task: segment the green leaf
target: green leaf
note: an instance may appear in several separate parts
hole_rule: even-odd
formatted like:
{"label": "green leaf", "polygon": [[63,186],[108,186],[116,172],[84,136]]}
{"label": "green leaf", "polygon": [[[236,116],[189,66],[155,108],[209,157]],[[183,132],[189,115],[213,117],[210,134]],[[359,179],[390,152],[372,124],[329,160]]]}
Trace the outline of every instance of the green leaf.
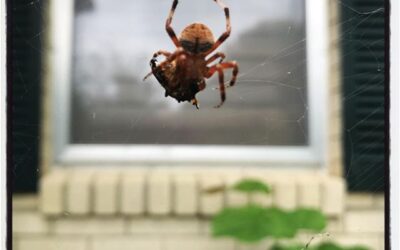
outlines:
{"label": "green leaf", "polygon": [[340,246],[335,243],[331,242],[324,242],[317,246],[316,250],[369,250],[369,248],[362,246],[356,246],[346,247]]}
{"label": "green leaf", "polygon": [[233,189],[237,191],[249,193],[256,192],[260,192],[265,193],[267,194],[271,192],[271,190],[269,186],[262,182],[255,179],[245,179],[243,180],[242,180],[233,186]]}
{"label": "green leaf", "polygon": [[325,242],[323,243],[322,243],[316,247],[316,250],[345,250],[345,249],[332,242]]}
{"label": "green leaf", "polygon": [[226,208],[222,210],[219,214],[215,216],[212,225],[212,231],[214,236],[230,236],[236,239],[247,242],[254,242],[263,239],[266,235],[264,228],[263,229],[265,222],[261,219],[266,210],[262,207],[254,206],[246,206],[248,207],[236,208]]}
{"label": "green leaf", "polygon": [[298,209],[292,212],[288,212],[275,207],[266,208],[258,205],[251,204],[243,207],[229,208],[223,209],[220,213],[215,216],[212,223],[213,236],[227,236],[245,242],[254,242],[259,241],[266,237],[281,238],[293,238],[299,229],[307,229],[315,231],[321,231],[326,225],[326,220],[322,213],[316,210],[310,209]]}
{"label": "green leaf", "polygon": [[314,209],[300,208],[298,209],[293,211],[290,216],[292,217],[291,219],[293,222],[293,226],[294,226],[299,229],[306,229],[318,232],[322,231],[326,226],[327,221],[325,216],[318,210]]}
{"label": "green leaf", "polygon": [[297,231],[292,227],[291,227],[289,218],[285,212],[276,208],[266,208],[255,205],[248,205],[248,206],[236,208],[226,208],[214,217],[212,224],[212,231],[214,236],[229,236],[244,242],[256,242],[268,236],[272,236],[276,238],[287,237],[293,237]]}
{"label": "green leaf", "polygon": [[291,216],[286,212],[278,208],[274,207],[269,207],[271,208],[265,208],[265,212],[264,217],[266,222],[267,220],[269,224],[265,228],[267,235],[276,238],[293,238],[297,232],[297,228],[293,226],[293,222],[291,220]]}
{"label": "green leaf", "polygon": [[298,244],[300,243],[286,245],[278,244],[273,245],[270,249],[271,250],[370,250],[367,248],[362,246],[344,247],[332,242],[324,242],[316,246],[308,246],[308,248],[307,249],[305,244]]}
{"label": "green leaf", "polygon": [[[306,247],[302,244],[285,245],[278,244],[273,245],[270,249],[271,250],[302,250]],[[310,250],[312,249],[308,249],[306,250]]]}

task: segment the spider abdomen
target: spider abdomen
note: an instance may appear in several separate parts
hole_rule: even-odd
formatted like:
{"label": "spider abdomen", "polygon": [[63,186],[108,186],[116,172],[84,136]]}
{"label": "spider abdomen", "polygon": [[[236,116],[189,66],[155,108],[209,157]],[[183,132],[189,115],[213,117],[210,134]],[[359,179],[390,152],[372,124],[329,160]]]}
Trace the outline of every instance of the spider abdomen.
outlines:
{"label": "spider abdomen", "polygon": [[182,32],[179,39],[181,46],[187,51],[193,54],[197,54],[201,53],[206,52],[214,45],[215,41],[214,36],[210,29],[206,25],[199,23],[193,23],[185,28]]}
{"label": "spider abdomen", "polygon": [[201,90],[199,83],[203,82],[202,78],[193,77],[187,76],[187,72],[183,69],[177,66],[175,61],[164,65],[159,68],[156,63],[153,59],[150,63],[152,68],[153,73],[156,78],[160,84],[165,90],[165,96],[170,96],[175,99],[179,102],[190,101],[194,99],[196,94]]}

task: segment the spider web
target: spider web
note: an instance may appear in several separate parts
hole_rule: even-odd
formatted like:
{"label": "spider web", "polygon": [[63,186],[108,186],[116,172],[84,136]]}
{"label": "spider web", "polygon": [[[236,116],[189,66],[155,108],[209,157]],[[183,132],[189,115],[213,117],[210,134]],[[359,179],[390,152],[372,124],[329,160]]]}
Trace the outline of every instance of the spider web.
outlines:
{"label": "spider web", "polygon": [[[305,49],[308,38],[303,37],[244,69],[240,72],[236,86],[227,90],[227,103],[219,110],[209,112],[218,112],[220,116],[227,116],[224,109],[229,109],[232,99],[238,100],[242,107],[247,105],[257,93],[251,92],[242,92],[240,86],[245,84],[249,86],[257,85],[266,88],[273,86],[293,92],[297,97],[298,103],[301,108],[295,115],[286,119],[269,113],[260,113],[260,117],[267,125],[271,122],[276,121],[296,128],[305,139],[298,144],[302,145],[307,144],[307,138],[309,137],[307,120],[310,114],[306,87],[294,84],[290,77],[302,80],[306,79],[306,75],[292,73],[298,68],[307,64],[307,58],[296,62],[284,71],[286,81],[275,80],[282,77],[282,72],[268,76],[268,79],[256,77],[275,62]],[[376,86],[383,85],[383,81],[379,77],[384,69],[379,57],[370,48],[377,43],[383,42],[381,38],[377,38],[368,43],[361,41],[360,43],[369,53],[375,59],[376,75],[369,78],[364,86],[360,86],[353,91],[341,97],[341,102],[345,103]],[[348,34],[353,32],[358,27],[384,11],[381,6],[367,11],[355,9],[348,5],[344,1],[334,0],[340,6],[353,13],[353,17],[334,24],[338,26],[351,22],[356,18],[360,21],[354,26],[341,32],[334,42],[342,42]],[[45,13],[47,9],[42,5],[40,0],[35,0],[14,6],[15,10],[29,8],[34,9],[42,18],[44,25],[41,31],[24,41],[25,45],[45,57],[48,52],[46,47],[38,48],[33,45],[33,41],[39,39],[44,45],[46,38],[45,34],[48,30]],[[364,117],[357,120],[353,126],[346,128],[344,136],[350,140],[350,156],[354,147],[353,134],[356,129],[364,124],[372,116],[381,111],[384,104],[380,107],[367,113]],[[134,139],[139,132],[138,125],[152,109],[145,108],[140,111],[137,116],[128,118],[130,133],[126,134],[124,140]],[[147,64],[150,54],[146,57],[140,58],[126,62],[120,62],[117,58],[113,62],[123,69],[138,62],[145,62],[147,68],[134,69],[130,68],[128,70],[139,76],[143,76],[149,70]],[[15,73],[22,83],[25,89],[18,98],[23,100],[31,93],[29,85],[30,79],[25,78],[23,65],[17,62]],[[218,103],[218,92],[211,88],[217,86],[215,79],[209,83],[207,90],[199,96],[200,101],[208,96],[216,97],[204,103]],[[240,139],[231,141],[232,144],[250,144],[265,143],[272,134],[267,134],[257,138],[251,138],[247,141]],[[107,87],[106,80],[99,91],[91,93],[95,96],[102,95],[106,99],[117,90]],[[26,163],[32,148],[30,144],[24,144],[26,155],[14,163],[14,170]],[[116,128],[110,128],[90,134],[91,140],[105,135],[112,138]],[[170,129],[168,124],[158,124],[165,135],[169,135],[171,141],[181,131]],[[84,121],[91,120],[95,124],[103,119],[102,113],[96,110],[90,113],[90,117],[86,117]],[[227,40],[224,51],[228,56],[228,60],[236,59],[230,52],[228,44],[233,42],[236,33],[233,25],[233,32],[231,38]],[[154,95],[150,99],[156,103],[155,107],[159,107],[159,102],[166,102],[160,90]],[[23,141],[25,137],[34,137],[40,139],[38,135],[26,134],[16,131],[13,135]],[[182,28],[183,24],[179,24],[178,10],[174,22],[177,31]],[[132,77],[122,73],[119,77],[122,82],[131,81]],[[219,19],[220,27],[216,29],[215,34],[220,34],[223,30],[224,21]],[[182,108],[182,104],[170,103],[170,108],[178,110]],[[288,25],[285,31],[289,36],[295,27]],[[23,26],[15,25],[14,28],[16,33],[22,32]],[[37,74],[47,74],[51,70],[43,66],[42,72]],[[137,84],[155,85],[160,88],[154,80],[148,84],[137,81]],[[381,128],[378,125],[370,130],[371,135]],[[347,171],[346,175],[350,173],[353,163],[351,158]],[[355,77],[356,75],[351,74],[340,76],[344,79]],[[341,62],[339,61],[330,61],[329,68]],[[374,144],[371,140],[371,147],[363,153],[367,156]],[[341,59],[345,61],[351,54],[343,54]],[[38,126],[38,124],[25,123],[24,126]],[[247,131],[231,131],[227,130],[231,133],[244,133]],[[161,49],[173,49],[154,46],[154,50]],[[384,176],[376,176],[376,182],[380,181]],[[185,108],[194,112],[188,104]],[[142,98],[139,93],[139,98],[149,99],[148,95]],[[365,72],[360,74],[370,75],[370,72]],[[217,124],[224,128],[227,124]],[[203,105],[204,110],[208,109],[207,105]],[[230,75],[228,71],[226,75],[228,80]],[[163,26],[158,23],[153,26]],[[229,115],[236,115],[234,111]],[[159,143],[157,137],[154,142]],[[227,1],[228,5],[232,2]],[[363,177],[367,180],[367,176]]]}
{"label": "spider web", "polygon": [[[308,132],[308,124],[304,121],[308,118],[309,112],[309,107],[306,88],[308,86],[297,86],[293,84],[293,80],[286,76],[291,76],[299,81],[303,81],[307,79],[306,72],[301,72],[294,75],[293,70],[302,66],[306,67],[308,62],[307,58],[292,64],[283,72],[278,70],[276,74],[269,75],[268,79],[262,78],[257,78],[257,74],[264,71],[274,63],[281,59],[292,55],[306,49],[307,38],[303,37],[280,49],[256,63],[240,71],[236,87],[227,90],[227,102],[224,107],[229,107],[230,99],[235,98],[240,101],[242,106],[251,101],[254,94],[249,89],[247,93],[241,92],[240,86],[243,85],[249,86],[256,85],[266,88],[273,86],[285,89],[288,91],[293,91],[297,96],[296,100],[302,108],[286,119],[266,112],[261,118],[266,122],[277,121],[288,124],[293,124],[303,136],[305,141],[299,144],[307,144]],[[353,8],[342,1],[337,1],[338,4],[354,13],[354,17],[350,18],[334,25],[339,26],[352,21],[355,17],[361,19],[355,26],[343,31],[337,39],[338,42],[342,41],[346,34],[354,31],[357,27],[378,14],[384,12],[382,7],[367,11],[361,11]],[[42,30],[33,36],[26,40],[26,45],[43,55],[47,52],[45,48],[34,48],[32,41],[39,39],[42,43],[44,35],[47,29],[46,24],[45,10],[40,0],[34,1],[30,1],[25,4],[16,5],[15,9],[33,8],[42,18],[45,25]],[[360,88],[342,97],[342,101],[346,102],[374,86],[383,84],[383,80],[377,81],[373,76],[369,81],[374,83]],[[116,90],[109,86],[108,78],[101,83],[95,83],[103,87],[100,91],[89,93],[97,97],[103,95],[101,98],[106,99]],[[383,66],[378,58],[370,48],[376,43],[381,42],[381,39],[377,39],[369,43],[361,43],[365,48],[370,51],[370,55],[374,57],[376,61],[376,71],[377,77],[382,72]],[[200,101],[207,96],[215,96],[211,103],[218,103],[219,94],[212,87],[217,85],[214,79],[205,92],[199,95]],[[230,39],[228,39],[225,46],[222,51],[226,53],[229,61],[235,59],[235,55],[231,55],[229,44],[235,42],[235,27],[233,24],[233,31]],[[175,30],[181,30],[186,24],[184,20],[180,21],[185,10],[179,11],[179,5],[174,21]],[[139,115],[130,119],[129,129],[134,132],[136,125],[147,111],[142,110]],[[216,9],[219,25],[214,32],[216,35],[222,33],[224,29],[224,21],[221,17],[220,9]],[[116,68],[126,69],[129,63],[140,61],[147,62],[148,58],[140,58],[136,61],[132,60],[128,62],[119,62],[117,57],[113,64],[120,64]],[[351,127],[346,130],[347,135],[351,138],[352,131],[368,119],[368,115],[358,121]],[[21,65],[16,64],[16,73],[25,86],[29,86],[21,71]],[[101,119],[96,111],[90,113],[90,118],[96,122]],[[132,80],[125,72],[119,76],[121,81],[128,81]],[[159,90],[155,98],[157,102],[166,102],[161,95]],[[141,76],[145,72],[149,70],[147,64],[146,67],[135,71]],[[288,36],[293,32],[293,25],[286,26],[286,32]],[[183,105],[178,105],[167,100],[172,107],[181,109]],[[20,98],[23,98],[30,93],[27,87]],[[85,3],[90,2],[81,0],[82,10],[85,10]],[[329,68],[341,62],[333,61],[329,64]],[[21,31],[22,27],[16,25],[15,29],[17,33]],[[248,27],[254,24],[255,20],[248,20]],[[343,79],[354,77],[354,75],[344,75]],[[204,13],[204,8],[196,11],[199,13]],[[226,71],[226,79],[229,79],[230,73]],[[159,88],[154,80],[149,84],[154,85]],[[243,141],[236,140],[231,143],[243,143]],[[380,110],[378,109],[369,114],[372,115]],[[214,106],[212,105],[208,106],[204,105],[204,109]],[[102,131],[103,134],[108,134],[109,131]],[[164,4],[169,9],[169,2]],[[342,60],[346,60],[347,55],[344,55]],[[45,67],[42,72],[49,72]],[[155,51],[160,47],[154,46]],[[227,1],[228,5],[234,2]],[[90,135],[95,138],[98,135]],[[164,28],[160,26],[160,31]],[[287,74],[283,78],[282,74]],[[166,40],[170,42],[165,35]],[[257,140],[263,140],[261,137]],[[168,49],[173,50],[170,46]],[[284,80],[276,80],[280,78]],[[142,84],[137,80],[138,84]]]}
{"label": "spider web", "polygon": [[[134,24],[144,18],[139,16],[132,23],[134,35],[129,34],[119,21],[124,14],[128,15],[137,9],[146,14],[156,5],[169,10],[169,3],[162,1],[152,4],[135,2],[112,15],[110,7],[99,1],[98,13],[99,17],[91,17],[84,11],[77,15],[76,69],[74,89],[80,103],[73,109],[77,111],[75,119],[83,122],[74,126],[79,128],[73,138],[74,142],[130,143],[171,144],[266,145],[304,145],[308,143],[306,115],[303,105],[307,103],[306,85],[306,67],[304,31],[302,20],[303,12],[288,20],[288,13],[292,8],[286,7],[282,13],[261,13],[245,19],[252,10],[249,6],[246,13],[231,22],[237,34],[236,38],[232,35],[228,42],[222,45],[220,49],[228,55],[227,60],[238,59],[242,73],[237,85],[229,90],[226,104],[223,113],[212,109],[219,100],[219,93],[212,88],[218,85],[215,77],[208,81],[208,88],[197,96],[201,104],[200,112],[195,113],[190,105],[177,104],[172,98],[163,99],[164,91],[153,77],[148,83],[143,84],[139,79],[149,71],[147,63],[155,50],[160,49],[174,50],[171,41],[165,34],[164,26],[159,24],[164,22],[164,16],[159,16],[147,21],[146,28]],[[183,1],[177,10],[173,28],[178,32],[188,24],[198,19],[212,27],[214,34],[221,34],[225,29],[225,21],[220,9],[211,1],[207,5],[202,2],[194,6],[188,5]],[[115,133],[111,138],[106,130],[112,126],[104,125],[105,114],[118,114],[121,123],[114,126],[119,128],[119,134]],[[98,31],[96,26],[101,19],[117,21],[99,26],[105,30],[104,34],[113,33],[113,36],[99,35],[94,39],[104,41],[96,49],[91,41]],[[267,46],[258,36],[266,37],[270,31],[280,36],[276,40],[273,35],[267,42],[276,46]],[[110,53],[102,52],[97,54],[100,60],[93,60],[94,56],[88,55],[95,50],[100,51],[107,46]],[[108,45],[117,35],[120,49]],[[264,16],[274,16],[269,19],[277,25],[269,25]],[[232,12],[240,7],[238,3],[232,2]],[[285,103],[278,99],[280,95],[291,100]],[[114,99],[127,105],[111,105]],[[206,9],[212,9],[206,19],[203,16]],[[252,9],[261,3],[252,1]],[[226,72],[226,80],[230,77],[231,72]],[[254,120],[255,127],[246,121]],[[115,68],[113,73],[106,72],[111,68]],[[158,124],[163,124],[164,129],[160,130]],[[141,65],[134,69],[130,65]],[[235,131],[247,131],[244,133],[235,133]],[[302,62],[295,64],[289,60]],[[290,27],[286,28],[285,23],[289,23]],[[258,64],[265,68],[254,67]],[[281,54],[273,50],[282,50]],[[83,130],[85,124],[91,124]],[[140,106],[137,110],[130,108]],[[136,51],[147,51],[140,54]],[[206,133],[209,139],[204,140]],[[295,39],[294,45],[289,43]],[[287,0],[286,4],[294,2]],[[252,44],[256,47],[249,49]],[[93,65],[93,61],[100,62]],[[102,69],[99,74],[98,68]]]}

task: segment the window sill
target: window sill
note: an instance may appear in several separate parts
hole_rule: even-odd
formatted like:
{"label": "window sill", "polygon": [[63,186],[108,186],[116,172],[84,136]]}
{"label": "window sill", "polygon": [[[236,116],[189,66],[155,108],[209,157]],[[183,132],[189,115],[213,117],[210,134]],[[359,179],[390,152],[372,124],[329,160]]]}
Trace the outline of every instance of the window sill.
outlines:
{"label": "window sill", "polygon": [[[137,168],[133,169],[119,168],[108,169],[88,168],[53,168],[53,171],[42,178],[40,186],[40,192],[39,207],[42,213],[49,216],[62,216],[66,214],[70,216],[94,215],[111,216],[117,215],[136,216],[142,215],[161,216],[211,216],[226,206],[242,205],[251,201],[266,205],[273,205],[287,209],[292,209],[298,207],[312,207],[320,209],[329,216],[341,216],[344,210],[345,198],[345,184],[342,178],[328,176],[321,172],[309,170],[294,170],[286,171],[280,170],[220,168],[216,169],[174,168]],[[250,196],[229,190],[224,192],[213,194],[205,194],[202,190],[212,187],[230,185],[241,179],[250,177],[263,180],[272,186],[273,192],[271,196],[256,195]]]}

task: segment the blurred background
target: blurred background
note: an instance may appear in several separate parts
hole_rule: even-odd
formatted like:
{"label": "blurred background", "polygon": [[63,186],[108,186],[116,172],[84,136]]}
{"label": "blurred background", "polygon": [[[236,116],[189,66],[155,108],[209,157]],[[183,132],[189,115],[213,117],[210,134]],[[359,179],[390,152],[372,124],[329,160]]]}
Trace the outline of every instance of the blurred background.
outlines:
{"label": "blurred background", "polygon": [[[54,5],[58,0],[19,0],[9,4],[9,47],[12,51],[12,111],[10,115],[12,130],[12,164],[15,222],[15,249],[88,249],[89,242],[104,234],[114,237],[125,237],[126,221],[132,222],[121,208],[125,201],[122,181],[136,179],[123,171],[138,170],[126,163],[117,175],[112,169],[120,164],[106,164],[100,161],[102,151],[95,152],[88,176],[76,179],[87,166],[53,161],[58,157],[56,141],[62,136],[68,145],[101,146],[210,146],[277,147],[290,159],[290,149],[310,147],[310,118],[324,119],[327,126],[322,135],[326,152],[324,164],[305,171],[303,163],[294,161],[288,170],[274,169],[273,186],[282,191],[273,196],[272,204],[292,204],[296,207],[302,204],[300,171],[308,180],[321,181],[318,207],[329,215],[329,230],[345,243],[363,243],[374,249],[384,249],[383,241],[385,169],[385,107],[385,34],[385,1],[327,0],[326,22],[328,49],[326,55],[328,71],[320,86],[326,85],[327,97],[322,99],[321,106],[328,106],[322,115],[311,108],[310,100],[318,97],[310,95],[310,73],[322,71],[319,67],[310,68],[308,39],[307,21],[319,15],[318,10],[309,11],[310,0],[252,1],[225,0],[231,11],[232,33],[218,51],[225,53],[227,61],[236,60],[241,68],[237,84],[227,90],[227,100],[219,110],[213,108],[219,101],[216,76],[207,81],[207,88],[198,94],[200,111],[188,103],[177,103],[173,98],[164,98],[164,90],[153,76],[144,82],[142,78],[150,71],[149,61],[155,51],[161,49],[171,51],[175,49],[165,30],[165,23],[172,1],[86,0],[73,0],[71,37],[66,30],[54,30]],[[181,171],[167,164],[162,174],[168,173],[167,189],[171,187],[167,211],[161,219],[150,210],[152,183],[160,184],[151,178],[154,167],[145,164],[138,169],[146,173],[138,192],[129,197],[139,197],[145,204],[133,220],[143,221],[138,234],[131,230],[140,240],[158,238],[159,232],[142,237],[144,227],[156,228],[160,225],[170,229],[173,235],[167,238],[182,237],[177,227],[184,227],[179,213],[173,211],[178,202],[175,175]],[[212,1],[181,0],[177,8],[172,25],[177,34],[190,23],[201,22],[210,27],[216,38],[225,31],[224,12]],[[218,175],[224,183],[230,183],[231,173],[236,180],[248,175],[266,176],[272,168],[267,164],[252,168],[244,164],[239,170],[228,165],[221,169],[210,165],[219,172],[195,169],[195,200],[201,204],[197,187],[203,185],[202,175],[212,178]],[[60,64],[53,63],[59,55],[51,37],[70,40],[68,82],[55,82]],[[202,220],[204,215],[199,204],[193,214],[183,216],[185,225],[195,225],[191,235],[197,240],[207,239],[207,223]],[[158,249],[151,246],[134,247],[129,241],[126,245],[94,243],[93,249]],[[88,208],[76,218],[67,201],[68,197]],[[103,204],[120,204],[102,214],[98,199],[108,197]],[[67,133],[52,126],[59,116],[66,123]],[[71,195],[70,188],[80,188],[83,182],[82,193],[89,193],[84,197]],[[68,107],[63,107],[59,96],[68,100]],[[95,228],[110,228],[109,232],[97,232]],[[284,197],[288,193],[294,193],[287,203]],[[68,244],[72,234],[78,243]],[[230,80],[231,72],[227,70],[224,77]],[[157,208],[166,205],[155,202]],[[233,249],[218,245],[218,249]],[[294,177],[293,185],[286,183]],[[191,172],[189,165],[183,172]],[[105,169],[111,172],[97,174]],[[226,195],[224,204],[230,204]]]}
{"label": "blurred background", "polygon": [[[167,1],[152,1],[119,2],[76,0],[73,21],[73,36],[71,84],[71,112],[67,115],[70,122],[70,141],[74,143],[95,144],[204,144],[231,145],[308,145],[308,125],[307,68],[305,26],[305,2],[296,0],[276,1],[250,1],[244,5],[236,1],[228,1],[232,14],[232,35],[220,49],[227,54],[227,60],[237,60],[240,64],[240,76],[236,86],[228,90],[223,112],[212,108],[219,100],[219,93],[211,88],[216,86],[215,78],[209,79],[207,89],[198,94],[202,109],[197,113],[189,103],[178,104],[171,98],[164,98],[162,88],[153,77],[145,83],[141,79],[150,69],[148,62],[155,50],[162,49],[173,51],[173,46],[164,29],[164,22],[171,4]],[[340,90],[342,147],[345,177],[352,190],[383,190],[384,142],[384,20],[382,0],[376,0],[366,3],[336,1],[340,14],[329,21],[332,26],[341,30],[339,34],[332,38],[334,45],[340,47],[340,54],[330,59],[330,66],[340,74]],[[44,80],[51,70],[44,63],[49,50],[46,45],[49,28],[49,3],[45,1],[16,1],[12,6],[12,24],[11,29],[13,54],[13,141],[15,182],[15,191],[27,192],[36,191],[39,165],[40,130],[43,126],[41,107],[44,88]],[[220,9],[211,2],[182,2],[177,9],[173,25],[178,34],[188,23],[200,21],[208,25],[217,37],[224,31],[225,21]],[[227,70],[226,77],[231,75]]]}
{"label": "blurred background", "polygon": [[[219,91],[213,90],[217,85],[216,77],[207,82],[208,88],[197,95],[202,107],[201,112],[194,112],[192,105],[180,104],[171,98],[163,98],[164,90],[153,76],[149,81],[143,82],[143,76],[150,71],[149,62],[154,52],[160,49],[171,51],[176,49],[165,30],[165,22],[171,2],[160,1],[144,1],[84,1],[76,6],[74,22],[73,82],[72,91],[71,130],[72,143],[157,144],[179,144],[250,145],[307,145],[307,127],[304,116],[307,105],[307,89],[305,27],[305,1],[287,0],[278,2],[270,1],[249,1],[244,5],[237,1],[228,2],[232,15],[233,34],[219,50],[227,54],[227,60],[235,60],[240,62],[240,76],[236,87],[228,90],[228,100],[223,112],[211,108],[220,102]],[[204,22],[215,34],[216,40],[225,30],[225,17],[222,9],[211,1],[182,1],[176,11],[173,27],[178,35],[184,27],[194,22]],[[225,72],[227,81],[231,76],[231,69]],[[157,9],[163,9],[165,13],[151,13]],[[295,123],[301,118],[301,124]]]}

